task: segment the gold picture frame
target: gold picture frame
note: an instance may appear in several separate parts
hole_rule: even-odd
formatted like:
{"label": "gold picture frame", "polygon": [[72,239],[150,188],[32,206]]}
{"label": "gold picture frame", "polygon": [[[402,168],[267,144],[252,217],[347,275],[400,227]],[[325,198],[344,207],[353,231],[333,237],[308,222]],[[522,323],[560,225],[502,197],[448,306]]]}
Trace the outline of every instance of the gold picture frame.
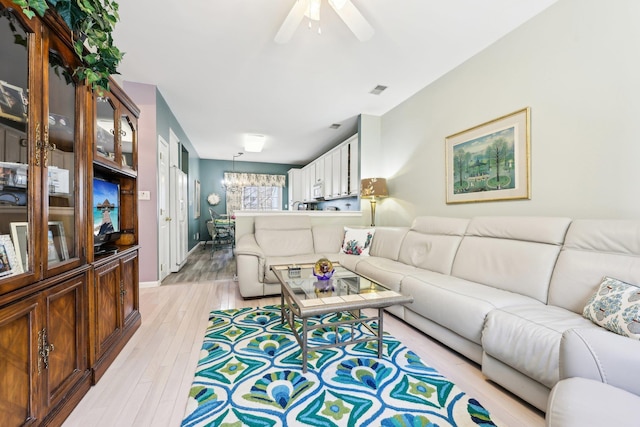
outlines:
{"label": "gold picture frame", "polygon": [[528,107],[447,137],[445,141],[446,185],[446,204],[524,199],[531,199],[530,170],[530,108]]}

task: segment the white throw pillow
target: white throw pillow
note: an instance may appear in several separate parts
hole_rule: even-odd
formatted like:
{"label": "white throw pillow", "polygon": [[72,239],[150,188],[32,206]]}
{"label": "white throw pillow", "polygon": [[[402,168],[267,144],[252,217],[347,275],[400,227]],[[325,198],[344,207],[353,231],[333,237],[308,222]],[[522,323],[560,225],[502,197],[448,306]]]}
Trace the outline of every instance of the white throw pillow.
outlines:
{"label": "white throw pillow", "polygon": [[342,246],[342,252],[346,254],[368,256],[372,239],[375,232],[375,228],[355,228],[345,227],[345,233]]}
{"label": "white throw pillow", "polygon": [[615,333],[632,338],[640,340],[640,287],[609,277],[604,277],[598,289],[586,304],[583,312],[583,316],[598,325]]}

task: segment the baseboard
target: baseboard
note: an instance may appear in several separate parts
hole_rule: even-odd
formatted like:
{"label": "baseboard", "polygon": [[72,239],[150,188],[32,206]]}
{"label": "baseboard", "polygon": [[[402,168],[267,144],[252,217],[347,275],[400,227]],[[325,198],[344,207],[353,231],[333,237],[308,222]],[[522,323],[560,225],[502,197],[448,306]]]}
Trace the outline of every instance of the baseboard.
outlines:
{"label": "baseboard", "polygon": [[150,281],[148,282],[140,282],[139,285],[140,288],[149,288],[156,287],[160,286],[161,282],[159,281]]}
{"label": "baseboard", "polygon": [[187,256],[191,255],[194,252],[202,246],[204,245],[206,246],[207,241],[200,241],[195,245],[194,245],[192,249],[189,251]]}

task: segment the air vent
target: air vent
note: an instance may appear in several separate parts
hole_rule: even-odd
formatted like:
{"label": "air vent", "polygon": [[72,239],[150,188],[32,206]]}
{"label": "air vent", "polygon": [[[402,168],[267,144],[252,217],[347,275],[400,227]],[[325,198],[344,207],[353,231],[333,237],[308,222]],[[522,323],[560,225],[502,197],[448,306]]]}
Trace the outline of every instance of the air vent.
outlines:
{"label": "air vent", "polygon": [[383,91],[387,89],[387,86],[381,85],[377,85],[374,89],[370,91],[371,94],[378,95],[382,93]]}
{"label": "air vent", "polygon": [[330,129],[338,129],[341,125],[342,124],[334,123],[329,126]]}

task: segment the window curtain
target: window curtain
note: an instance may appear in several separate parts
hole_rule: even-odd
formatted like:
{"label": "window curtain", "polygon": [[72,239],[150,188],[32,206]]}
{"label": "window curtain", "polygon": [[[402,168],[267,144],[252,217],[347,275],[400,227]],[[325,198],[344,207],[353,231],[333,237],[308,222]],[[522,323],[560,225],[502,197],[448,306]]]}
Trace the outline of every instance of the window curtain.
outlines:
{"label": "window curtain", "polygon": [[285,187],[286,175],[264,174],[246,173],[224,172],[224,180],[227,189],[226,194],[226,198],[227,212],[229,216],[233,216],[236,210],[242,210],[242,189],[246,186],[269,187]]}

